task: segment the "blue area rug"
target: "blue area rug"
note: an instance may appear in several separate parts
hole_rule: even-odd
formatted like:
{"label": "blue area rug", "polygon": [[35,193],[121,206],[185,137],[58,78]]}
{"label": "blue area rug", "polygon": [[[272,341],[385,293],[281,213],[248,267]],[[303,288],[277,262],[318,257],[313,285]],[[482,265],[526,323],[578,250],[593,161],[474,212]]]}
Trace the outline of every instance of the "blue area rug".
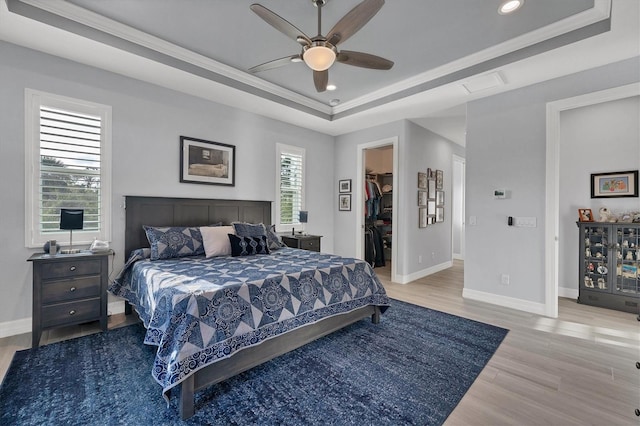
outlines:
{"label": "blue area rug", "polygon": [[393,424],[439,425],[445,421],[503,340],[507,330],[394,300],[378,326],[364,320],[196,394],[196,415],[187,421],[180,421],[175,396],[168,408],[161,395],[161,388],[152,378],[150,372],[155,348],[143,344],[144,328],[134,325],[81,338],[17,352],[0,389],[0,425],[72,424],[77,425],[138,425],[209,424],[222,425]]}

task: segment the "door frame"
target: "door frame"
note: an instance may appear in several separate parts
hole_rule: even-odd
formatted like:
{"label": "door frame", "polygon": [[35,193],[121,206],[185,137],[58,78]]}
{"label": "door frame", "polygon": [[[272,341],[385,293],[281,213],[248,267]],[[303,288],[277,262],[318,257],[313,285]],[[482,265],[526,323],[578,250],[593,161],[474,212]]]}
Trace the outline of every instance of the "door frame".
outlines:
{"label": "door frame", "polygon": [[559,182],[560,166],[559,162],[560,130],[561,123],[560,116],[563,111],[640,95],[640,84],[635,83],[613,88],[547,103],[546,114],[547,131],[546,140],[546,198],[545,221],[545,315],[556,319],[558,315],[559,270],[558,272],[559,252],[558,248],[559,220],[560,215],[559,206]]}
{"label": "door frame", "polygon": [[399,248],[398,240],[399,236],[398,229],[398,224],[400,215],[398,210],[399,204],[399,159],[398,152],[399,138],[396,136],[380,140],[360,144],[356,146],[357,168],[356,172],[355,197],[354,201],[356,214],[355,241],[356,241],[355,254],[356,258],[364,259],[364,185],[365,176],[364,163],[364,155],[366,149],[375,148],[392,145],[393,159],[393,193],[392,198],[393,202],[392,225],[392,245],[391,250],[392,254],[391,265],[391,282],[397,282],[397,269]]}
{"label": "door frame", "polygon": [[[462,215],[461,221],[460,246],[460,253],[456,256],[453,251],[454,244],[453,237],[454,239],[453,230],[452,231],[452,259],[457,259],[464,260],[465,256],[465,198],[466,184],[465,180],[466,170],[466,159],[453,153],[452,158],[452,174],[455,173],[456,168],[455,167],[456,163],[460,163],[462,168],[461,179],[461,190],[462,194],[460,207]],[[454,202],[454,197],[456,197],[455,188],[452,189],[452,217],[455,212],[453,208]],[[453,219],[452,221],[452,227],[453,229]]]}

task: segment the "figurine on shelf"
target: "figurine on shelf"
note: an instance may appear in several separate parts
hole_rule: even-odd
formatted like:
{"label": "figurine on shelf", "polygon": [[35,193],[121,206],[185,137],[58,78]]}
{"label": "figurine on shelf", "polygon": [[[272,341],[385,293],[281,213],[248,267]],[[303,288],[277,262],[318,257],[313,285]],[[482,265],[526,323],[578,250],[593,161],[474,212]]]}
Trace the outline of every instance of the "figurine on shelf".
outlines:
{"label": "figurine on shelf", "polygon": [[585,246],[590,246],[590,240],[587,236],[587,238],[585,238]]}
{"label": "figurine on shelf", "polygon": [[598,278],[597,282],[599,290],[600,289],[606,289],[606,285],[605,280],[604,278]]}
{"label": "figurine on shelf", "polygon": [[627,240],[623,240],[622,246],[625,248],[628,248],[629,246],[629,241]]}
{"label": "figurine on shelf", "polygon": [[623,256],[621,252],[619,250],[617,253],[617,258],[618,260],[622,260],[623,258]]}
{"label": "figurine on shelf", "polygon": [[618,220],[617,219],[613,213],[606,207],[601,207],[599,210],[599,216],[600,214],[599,221],[602,222],[615,222]]}
{"label": "figurine on shelf", "polygon": [[592,288],[594,288],[593,280],[590,277],[586,276],[584,278],[584,283],[585,287]]}
{"label": "figurine on shelf", "polygon": [[634,260],[633,253],[632,251],[627,251],[625,260]]}
{"label": "figurine on shelf", "polygon": [[585,257],[590,258],[591,256],[591,252],[590,248],[586,248],[585,253]]}

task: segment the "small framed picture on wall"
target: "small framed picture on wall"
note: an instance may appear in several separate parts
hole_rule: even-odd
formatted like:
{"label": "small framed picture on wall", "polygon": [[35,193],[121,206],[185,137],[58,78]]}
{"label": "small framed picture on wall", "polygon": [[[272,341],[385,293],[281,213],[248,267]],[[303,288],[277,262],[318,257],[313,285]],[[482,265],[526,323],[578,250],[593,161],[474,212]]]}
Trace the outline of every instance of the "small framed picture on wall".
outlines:
{"label": "small framed picture on wall", "polygon": [[351,191],[351,186],[352,180],[350,179],[342,179],[344,180],[339,180],[339,193],[350,193]]}
{"label": "small framed picture on wall", "polygon": [[351,211],[351,194],[340,194],[339,197],[339,211]]}

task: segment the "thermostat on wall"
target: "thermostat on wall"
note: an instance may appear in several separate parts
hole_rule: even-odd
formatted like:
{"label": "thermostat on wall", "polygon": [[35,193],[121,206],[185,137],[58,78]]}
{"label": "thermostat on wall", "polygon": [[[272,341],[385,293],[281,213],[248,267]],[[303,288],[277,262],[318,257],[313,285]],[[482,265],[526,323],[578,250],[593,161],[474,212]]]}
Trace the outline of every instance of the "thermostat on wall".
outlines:
{"label": "thermostat on wall", "polygon": [[494,189],[493,194],[494,199],[503,199],[507,198],[507,191],[504,189]]}

